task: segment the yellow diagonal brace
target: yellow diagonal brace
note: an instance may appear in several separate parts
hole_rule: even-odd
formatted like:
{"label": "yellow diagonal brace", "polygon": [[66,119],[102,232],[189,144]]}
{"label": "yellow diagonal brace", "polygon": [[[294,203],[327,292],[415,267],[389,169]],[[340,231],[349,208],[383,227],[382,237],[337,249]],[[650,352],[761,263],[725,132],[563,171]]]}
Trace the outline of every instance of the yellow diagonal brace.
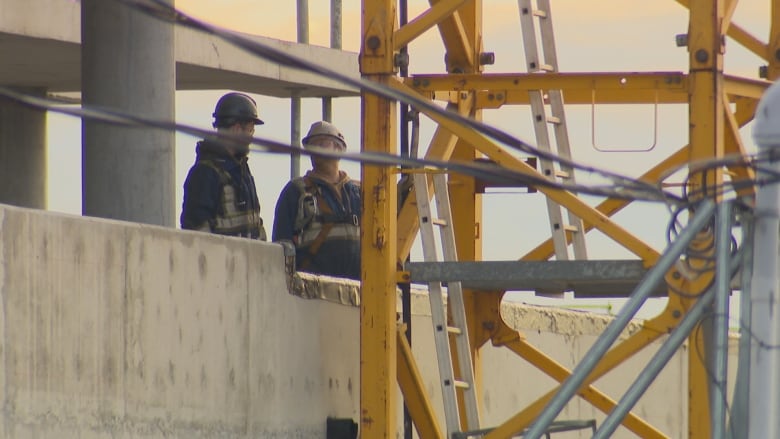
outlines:
{"label": "yellow diagonal brace", "polygon": [[[767,44],[763,42],[742,28],[728,20],[728,28],[723,30],[727,35],[764,60],[769,60],[770,54],[768,53]],[[690,9],[690,0],[675,0],[680,4]]]}
{"label": "yellow diagonal brace", "polygon": [[[649,170],[639,178],[640,181],[649,182],[656,182],[663,173],[671,168],[677,167],[687,161],[688,155],[687,145],[686,145]],[[554,253],[554,249],[551,237],[523,256],[520,260],[548,260]],[[607,216],[611,216],[618,212],[631,203],[631,200],[610,198],[601,202],[596,208],[596,210]],[[584,224],[586,232],[591,230],[595,227],[586,221]],[[567,241],[571,240],[571,232],[567,232]]]}
{"label": "yellow diagonal brace", "polygon": [[726,92],[729,96],[735,96],[751,98],[758,100],[772,83],[768,81],[751,79],[738,77],[735,76],[723,75],[724,80],[723,87]]}
{"label": "yellow diagonal brace", "polygon": [[[688,159],[688,151],[689,145],[687,144],[639,177],[640,181],[651,183],[657,182],[661,175],[670,169],[677,168]],[[548,239],[522,257],[521,260],[548,260],[554,253],[552,239]],[[614,199],[610,198],[600,203],[596,208],[599,212],[611,217],[632,202],[630,200]],[[753,119],[753,107],[742,105],[743,99],[738,105],[736,114],[730,117],[739,127],[743,126]],[[731,171],[740,176],[753,174],[752,170],[747,174],[745,168],[735,167]],[[729,152],[745,153],[743,147],[739,150],[729,150]],[[586,232],[594,228],[586,222],[585,227]],[[737,135],[739,131],[732,128],[731,135]],[[571,240],[571,232],[567,232],[567,241]],[[731,114],[730,108],[726,107],[727,114]],[[738,142],[737,137],[733,141]]]}
{"label": "yellow diagonal brace", "polygon": [[762,59],[767,60],[770,56],[768,53],[767,45],[763,42],[742,28],[732,24],[729,28],[727,34],[736,41],[743,45],[747,49]]}
{"label": "yellow diagonal brace", "polygon": [[394,42],[395,50],[399,50],[432,27],[440,23],[451,15],[461,6],[469,0],[441,0],[423,13],[396,31],[394,37]]}
{"label": "yellow diagonal brace", "polygon": [[405,327],[399,327],[397,341],[397,379],[407,407],[418,434],[422,438],[443,438],[444,436],[438,424],[438,420],[431,404],[431,399],[426,390],[422,376],[417,366],[410,346],[405,336]]}
{"label": "yellow diagonal brace", "polygon": [[[474,51],[471,47],[467,33],[464,25],[459,14],[456,12],[449,16],[438,25],[443,44],[447,48],[448,64],[453,62],[468,66],[473,66],[475,57]],[[429,0],[429,3],[433,6],[444,0]]]}
{"label": "yellow diagonal brace", "polygon": [[[678,319],[672,318],[671,313],[665,313],[645,323],[643,328],[613,348],[605,355],[592,372],[583,382],[581,389],[584,389],[592,383],[668,332],[660,331],[656,328],[675,326]],[[503,423],[484,438],[487,439],[495,439],[507,437],[514,432],[520,431],[529,426],[532,420],[536,418],[550,400],[557,392],[560,387],[556,387],[533,403]]]}
{"label": "yellow diagonal brace", "polygon": [[[624,229],[619,225],[568,191],[545,187],[537,189],[562,206],[568,209],[587,223],[592,224],[600,231],[620,244],[643,260],[647,266],[653,265],[659,256],[658,252],[650,246]],[[481,152],[499,165],[518,172],[540,178],[546,178],[532,167],[511,155],[480,134],[469,128],[438,114],[421,109],[426,115]],[[414,95],[415,91],[397,80],[389,81],[393,87],[407,94]]]}
{"label": "yellow diagonal brace", "polygon": [[726,33],[729,27],[730,27],[734,12],[739,2],[738,0],[727,0],[723,3],[725,4],[724,9],[722,29],[722,32]]}
{"label": "yellow diagonal brace", "polygon": [[[725,115],[724,120],[725,124],[724,149],[725,154],[739,154],[743,156],[747,154],[739,132],[740,125],[735,116],[731,111],[730,106],[726,97],[724,97],[724,111]],[[732,175],[731,180],[736,183],[742,181],[755,181],[755,172],[752,167],[744,166],[734,166],[729,168]],[[742,196],[754,195],[754,185],[749,187],[738,189],[737,193]]]}
{"label": "yellow diagonal brace", "polygon": [[[571,375],[570,371],[537,349],[525,340],[518,339],[504,345],[509,349],[550,376],[561,383]],[[666,438],[664,434],[645,421],[634,414],[630,412],[621,424],[642,438]],[[606,414],[610,413],[617,404],[614,400],[594,387],[589,385],[583,388],[579,393],[581,397]]]}

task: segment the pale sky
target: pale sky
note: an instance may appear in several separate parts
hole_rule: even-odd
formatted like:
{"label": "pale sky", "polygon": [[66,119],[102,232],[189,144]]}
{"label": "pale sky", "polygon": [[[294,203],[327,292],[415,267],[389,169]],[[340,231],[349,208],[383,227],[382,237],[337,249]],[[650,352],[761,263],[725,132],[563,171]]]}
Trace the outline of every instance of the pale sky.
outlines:
{"label": "pale sky", "polygon": [[[555,0],[552,4],[560,71],[687,71],[687,50],[675,46],[675,35],[687,32],[687,11],[674,1],[610,0],[587,2],[579,0]],[[657,122],[653,117],[653,106],[597,106],[593,121],[590,106],[566,107],[573,158],[629,175],[638,175],[687,142],[687,107],[680,105],[661,105]],[[541,195],[497,194],[484,196],[484,256],[486,260],[511,260],[537,245],[549,230],[544,200]],[[177,7],[195,16],[230,29],[292,41],[296,40],[296,1],[260,0],[176,0]],[[53,114],[49,116],[49,210],[80,215],[80,121]],[[496,64],[485,68],[488,74],[525,71],[517,3],[513,0],[484,0],[484,50],[496,53]],[[265,222],[270,233],[277,195],[289,177],[289,159],[253,153],[249,161],[257,183]],[[665,227],[669,217],[662,206],[645,204],[628,208],[615,217],[621,224],[660,251],[665,247]],[[224,91],[176,92],[177,121],[210,130],[213,105]],[[290,135],[290,108],[288,100],[256,96],[264,124],[255,134],[288,142]],[[410,73],[443,73],[444,50],[438,33],[435,29],[410,45]],[[498,126],[535,145],[529,109],[508,107],[483,113],[485,121]],[[360,149],[359,98],[334,99],[334,122],[342,129],[352,150]],[[741,0],[734,21],[764,41],[768,32],[768,2],[764,0]],[[329,0],[309,0],[310,44],[329,46]],[[176,216],[180,213],[183,180],[194,159],[195,137],[176,135]],[[726,71],[755,79],[761,61],[732,41],[727,42]],[[360,0],[343,0],[343,49],[357,52],[360,38]],[[596,232],[587,235],[589,253],[593,259],[617,259],[634,257]],[[593,128],[600,147],[642,149],[653,143],[655,126],[658,132],[655,150],[644,153],[597,153],[590,142]],[[303,99],[302,132],[321,116],[320,99]],[[410,20],[428,6],[428,1],[409,0]],[[433,124],[424,119],[420,144],[424,149],[433,129]],[[359,165],[343,163],[343,167],[354,178],[361,178]],[[752,146],[749,129],[743,131],[743,141]],[[302,171],[308,169],[308,158],[302,157]],[[578,175],[579,182],[588,182],[588,176]]]}

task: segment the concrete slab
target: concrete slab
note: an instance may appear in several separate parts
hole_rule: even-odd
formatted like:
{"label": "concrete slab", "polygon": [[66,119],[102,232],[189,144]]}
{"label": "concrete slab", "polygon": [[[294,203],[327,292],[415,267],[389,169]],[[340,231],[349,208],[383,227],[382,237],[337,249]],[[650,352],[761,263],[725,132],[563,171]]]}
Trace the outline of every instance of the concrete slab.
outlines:
{"label": "concrete slab", "polygon": [[[52,92],[80,92],[81,74],[80,47],[80,3],[57,0],[4,0],[0,13],[0,55],[4,65],[0,72],[0,84],[7,86],[43,87]],[[220,39],[177,26],[175,37],[175,52],[177,72],[176,84],[177,90],[232,89],[276,97],[290,97],[293,90],[299,90],[301,97],[340,96],[357,96],[357,91],[333,81],[260,59]],[[359,78],[357,54],[323,47],[293,43],[265,37],[247,35],[250,39],[316,63],[325,63],[332,69],[353,78]]]}

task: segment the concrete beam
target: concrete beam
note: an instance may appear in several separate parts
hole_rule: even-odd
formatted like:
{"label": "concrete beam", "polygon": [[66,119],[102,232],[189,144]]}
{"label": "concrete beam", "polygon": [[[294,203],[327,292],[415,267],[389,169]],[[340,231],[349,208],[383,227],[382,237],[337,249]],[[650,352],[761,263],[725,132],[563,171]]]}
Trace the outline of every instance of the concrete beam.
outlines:
{"label": "concrete beam", "polygon": [[[53,92],[77,92],[81,91],[80,46],[81,41],[79,3],[59,0],[4,0],[0,16],[0,59],[5,60],[0,71],[0,84],[24,87],[41,87]],[[276,97],[290,97],[292,88],[298,89],[302,97],[341,96],[358,96],[357,91],[326,78],[321,78],[257,58],[220,39],[177,26],[175,32],[176,90],[232,89]],[[266,37],[246,35],[251,39],[316,63],[322,63],[344,75],[359,79],[357,54],[338,50],[283,41]]]}

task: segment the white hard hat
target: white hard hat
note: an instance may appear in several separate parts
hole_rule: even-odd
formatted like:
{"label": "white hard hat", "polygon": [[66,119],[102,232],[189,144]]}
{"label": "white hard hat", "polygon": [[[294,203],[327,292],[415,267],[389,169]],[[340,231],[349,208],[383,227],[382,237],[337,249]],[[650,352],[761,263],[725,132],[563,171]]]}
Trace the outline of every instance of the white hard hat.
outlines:
{"label": "white hard hat", "polygon": [[326,121],[319,121],[312,124],[306,136],[302,140],[302,144],[305,145],[315,136],[327,136],[337,140],[345,150],[347,146],[343,134],[332,124]]}
{"label": "white hard hat", "polygon": [[755,115],[755,122],[753,130],[753,136],[754,140],[759,147],[780,147],[780,81],[777,81],[768,88],[760,99]]}

